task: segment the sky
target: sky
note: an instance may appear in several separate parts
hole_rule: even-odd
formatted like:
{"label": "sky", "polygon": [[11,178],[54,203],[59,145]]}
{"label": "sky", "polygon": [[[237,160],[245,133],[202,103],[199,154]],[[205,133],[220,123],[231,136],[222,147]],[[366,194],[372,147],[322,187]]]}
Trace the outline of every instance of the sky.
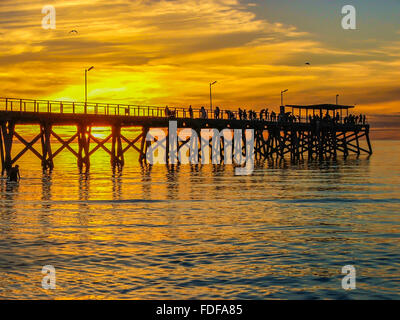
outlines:
{"label": "sky", "polygon": [[[144,0],[70,0],[54,1],[0,0],[0,65],[1,97],[10,97],[84,101],[84,69],[94,65],[88,76],[88,100],[95,102],[119,102],[148,105],[185,107],[209,105],[209,82],[218,81],[213,87],[213,104],[225,108],[279,109],[281,90],[290,89],[285,95],[285,104],[335,103],[336,93],[341,104],[356,105],[356,113],[367,113],[378,138],[400,138],[400,91],[398,87],[400,76],[400,1],[390,0],[380,1],[362,0],[346,1],[324,0]],[[343,5],[353,5],[356,9],[356,30],[344,30],[341,25]],[[42,7],[52,5],[56,10],[56,29],[42,29]]]}

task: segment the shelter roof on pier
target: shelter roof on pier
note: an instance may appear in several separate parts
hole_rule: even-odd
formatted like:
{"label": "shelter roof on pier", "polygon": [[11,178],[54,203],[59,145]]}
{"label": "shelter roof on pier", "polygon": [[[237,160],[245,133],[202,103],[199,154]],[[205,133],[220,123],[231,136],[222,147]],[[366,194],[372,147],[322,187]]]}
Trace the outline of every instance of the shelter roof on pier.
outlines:
{"label": "shelter roof on pier", "polygon": [[353,106],[344,105],[330,104],[318,104],[314,105],[286,105],[286,107],[290,107],[295,109],[314,110],[343,110],[343,109],[347,110],[355,107]]}

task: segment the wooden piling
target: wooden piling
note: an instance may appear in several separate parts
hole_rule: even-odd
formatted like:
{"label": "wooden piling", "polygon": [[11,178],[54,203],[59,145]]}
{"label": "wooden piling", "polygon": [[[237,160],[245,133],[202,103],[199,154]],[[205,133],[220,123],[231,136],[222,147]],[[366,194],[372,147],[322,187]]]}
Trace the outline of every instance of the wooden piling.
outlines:
{"label": "wooden piling", "polygon": [[5,166],[4,149],[3,136],[1,126],[2,126],[0,123],[0,152],[1,170],[1,174],[3,177],[5,170]]}
{"label": "wooden piling", "polygon": [[80,170],[82,170],[84,165],[87,171],[90,167],[90,154],[89,150],[90,136],[87,125],[83,124],[79,124],[77,127],[78,139],[78,153],[77,157],[78,159],[77,163]]}
{"label": "wooden piling", "polygon": [[[146,137],[149,130],[147,127],[143,127],[142,130],[141,145],[139,153],[139,161],[142,162],[146,162],[146,153],[147,149],[146,142]],[[168,151],[169,149],[168,140],[169,135],[168,135],[166,143],[167,153],[166,152],[167,164],[168,162],[169,156]]]}
{"label": "wooden piling", "polygon": [[111,162],[112,166],[124,167],[124,154],[122,146],[121,126],[119,125],[113,125],[112,128],[112,139],[111,158]]}
{"label": "wooden piling", "polygon": [[45,123],[41,125],[41,134],[42,156],[42,166],[43,170],[47,170],[48,169],[52,170],[54,167],[53,157],[51,145],[51,134],[52,128],[51,124],[47,123]]}
{"label": "wooden piling", "polygon": [[2,132],[4,143],[4,170],[7,172],[11,169],[12,165],[12,153],[11,155],[15,126],[15,122],[11,121],[7,121],[2,123]]}

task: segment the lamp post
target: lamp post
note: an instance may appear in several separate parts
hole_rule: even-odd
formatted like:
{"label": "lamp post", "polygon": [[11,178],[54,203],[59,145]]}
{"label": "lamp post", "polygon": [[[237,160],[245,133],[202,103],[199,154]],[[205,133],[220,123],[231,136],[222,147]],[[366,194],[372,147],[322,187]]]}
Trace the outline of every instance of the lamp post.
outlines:
{"label": "lamp post", "polygon": [[209,84],[210,88],[210,109],[212,115],[212,86],[218,82],[216,81],[213,82]]}
{"label": "lamp post", "polygon": [[281,106],[283,106],[283,94],[288,91],[288,89],[284,89],[286,90],[281,91]]}
{"label": "lamp post", "polygon": [[89,69],[85,69],[85,103],[84,110],[86,114],[87,112],[87,73],[95,67],[93,66],[92,65]]}

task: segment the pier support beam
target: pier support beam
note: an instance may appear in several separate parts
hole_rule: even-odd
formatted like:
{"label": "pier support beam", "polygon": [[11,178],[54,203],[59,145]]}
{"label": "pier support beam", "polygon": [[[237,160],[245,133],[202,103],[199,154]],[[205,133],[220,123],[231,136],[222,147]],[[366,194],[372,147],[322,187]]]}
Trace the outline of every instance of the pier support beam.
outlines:
{"label": "pier support beam", "polygon": [[368,153],[370,154],[368,155],[372,155],[373,151],[372,153],[372,148],[369,136],[369,126],[365,128],[365,133],[367,144],[369,149]]}
{"label": "pier support beam", "polygon": [[54,168],[53,157],[51,145],[51,136],[52,128],[51,124],[46,123],[41,125],[41,133],[42,155],[42,166],[43,170],[51,169],[50,170],[50,171]]}
{"label": "pier support beam", "polygon": [[0,152],[1,170],[1,175],[3,175],[5,170],[5,165],[4,150],[3,133],[2,135],[1,123],[0,126]]}
{"label": "pier support beam", "polygon": [[77,128],[78,132],[78,143],[79,147],[78,156],[78,165],[79,169],[82,169],[84,165],[85,166],[87,171],[90,167],[90,155],[89,151],[90,141],[91,129],[90,127],[88,132],[88,126],[80,124]]}
{"label": "pier support beam", "polygon": [[12,165],[12,157],[11,155],[13,139],[15,127],[15,123],[12,121],[7,121],[2,123],[1,127],[3,140],[4,154],[4,158],[2,166],[2,173],[7,172],[11,169]]}
{"label": "pier support beam", "polygon": [[265,160],[266,156],[265,149],[266,142],[263,135],[263,130],[258,129],[256,130],[255,131],[255,156],[256,160],[261,160],[263,157]]}
{"label": "pier support beam", "polygon": [[343,135],[342,143],[343,147],[343,152],[345,159],[348,155],[348,146],[346,138],[346,132],[344,132]]}
{"label": "pier support beam", "polygon": [[[141,138],[141,143],[139,159],[140,162],[146,161],[146,155],[148,147],[148,145],[146,139],[147,134],[150,128],[144,127],[143,126]],[[166,142],[167,149],[166,153],[167,157],[167,163],[169,158],[168,150],[169,152],[169,147],[168,143],[169,139],[167,138],[167,144]],[[168,135],[167,137],[169,137],[169,133]]]}
{"label": "pier support beam", "polygon": [[112,166],[124,167],[124,154],[122,146],[121,130],[121,126],[117,125],[113,125],[115,126],[112,126],[112,141],[111,158],[111,162]]}

